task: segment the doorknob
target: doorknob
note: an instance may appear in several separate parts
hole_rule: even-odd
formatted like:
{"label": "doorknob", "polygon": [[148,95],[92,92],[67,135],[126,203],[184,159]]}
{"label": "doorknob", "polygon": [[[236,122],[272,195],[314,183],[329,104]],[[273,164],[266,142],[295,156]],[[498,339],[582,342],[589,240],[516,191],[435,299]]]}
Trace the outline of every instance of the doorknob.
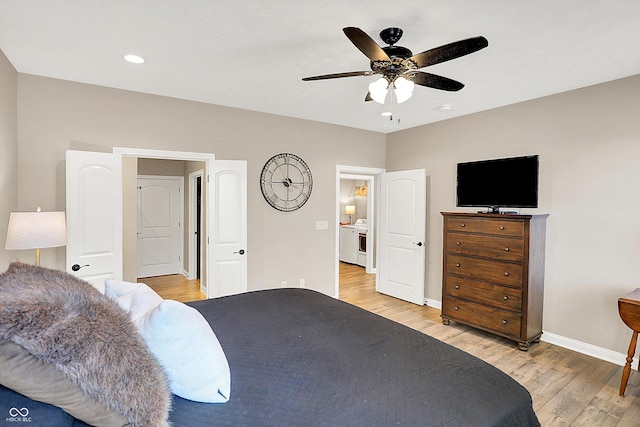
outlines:
{"label": "doorknob", "polygon": [[414,242],[412,243],[420,247],[424,245],[423,244],[422,242]]}
{"label": "doorknob", "polygon": [[244,249],[240,249],[240,250],[236,252],[232,252],[235,254],[237,254],[244,255],[245,251]]}
{"label": "doorknob", "polygon": [[81,268],[89,266],[88,264],[80,266],[79,264],[75,264],[70,268],[74,271],[79,271]]}

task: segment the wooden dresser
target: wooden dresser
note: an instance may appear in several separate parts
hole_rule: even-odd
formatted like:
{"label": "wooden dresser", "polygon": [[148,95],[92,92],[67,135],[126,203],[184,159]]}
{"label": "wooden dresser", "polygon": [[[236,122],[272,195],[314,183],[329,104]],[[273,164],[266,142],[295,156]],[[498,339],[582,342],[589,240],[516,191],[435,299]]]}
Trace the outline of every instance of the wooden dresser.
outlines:
{"label": "wooden dresser", "polygon": [[530,343],[539,341],[542,332],[545,244],[546,215],[519,215],[456,213],[443,212],[444,221],[442,315],[444,325],[452,320],[494,333],[516,341],[520,350],[528,350]]}

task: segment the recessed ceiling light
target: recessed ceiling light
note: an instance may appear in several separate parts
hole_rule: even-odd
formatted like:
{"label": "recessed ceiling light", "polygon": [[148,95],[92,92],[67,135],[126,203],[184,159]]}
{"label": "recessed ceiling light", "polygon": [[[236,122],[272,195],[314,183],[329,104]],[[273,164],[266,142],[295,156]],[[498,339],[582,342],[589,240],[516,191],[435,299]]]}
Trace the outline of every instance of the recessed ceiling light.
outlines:
{"label": "recessed ceiling light", "polygon": [[452,110],[452,106],[448,104],[444,104],[440,106],[439,105],[438,109],[443,112],[447,112],[451,110]]}
{"label": "recessed ceiling light", "polygon": [[381,116],[386,117],[392,116],[392,112],[390,112],[386,111],[388,112],[383,112],[382,111]]}
{"label": "recessed ceiling light", "polygon": [[124,59],[129,62],[132,63],[136,64],[140,64],[145,62],[144,58],[134,54],[126,54],[125,56],[124,54]]}

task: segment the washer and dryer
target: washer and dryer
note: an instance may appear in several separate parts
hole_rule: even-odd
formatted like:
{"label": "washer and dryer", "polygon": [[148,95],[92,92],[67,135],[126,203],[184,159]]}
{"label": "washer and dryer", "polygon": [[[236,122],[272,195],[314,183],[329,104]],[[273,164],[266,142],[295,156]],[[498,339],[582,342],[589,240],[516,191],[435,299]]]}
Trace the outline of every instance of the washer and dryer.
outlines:
{"label": "washer and dryer", "polygon": [[345,225],[340,227],[340,261],[359,265],[365,267],[366,265],[366,255],[368,228],[368,223],[366,218],[358,219],[354,225]]}

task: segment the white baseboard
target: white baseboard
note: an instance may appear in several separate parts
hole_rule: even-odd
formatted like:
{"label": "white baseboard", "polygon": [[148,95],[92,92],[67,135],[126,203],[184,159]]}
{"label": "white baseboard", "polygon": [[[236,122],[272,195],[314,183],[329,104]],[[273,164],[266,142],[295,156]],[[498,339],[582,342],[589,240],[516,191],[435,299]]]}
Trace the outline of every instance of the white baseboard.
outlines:
{"label": "white baseboard", "polygon": [[441,301],[429,299],[430,298],[426,298],[425,301],[425,302],[427,306],[435,308],[441,310],[442,306],[441,305]]}
{"label": "white baseboard", "polygon": [[[624,366],[626,362],[626,354],[617,352],[569,338],[543,330],[542,341],[584,354],[593,357],[621,366]],[[442,306],[440,301],[427,298],[425,301],[427,306],[441,310]],[[635,356],[631,365],[638,366],[640,356]]]}
{"label": "white baseboard", "polygon": [[[624,366],[626,362],[626,354],[621,353],[565,337],[549,332],[543,331],[543,334],[541,338],[542,341],[575,351],[596,358],[622,366]],[[637,366],[639,357],[638,359],[637,355],[632,363]]]}

